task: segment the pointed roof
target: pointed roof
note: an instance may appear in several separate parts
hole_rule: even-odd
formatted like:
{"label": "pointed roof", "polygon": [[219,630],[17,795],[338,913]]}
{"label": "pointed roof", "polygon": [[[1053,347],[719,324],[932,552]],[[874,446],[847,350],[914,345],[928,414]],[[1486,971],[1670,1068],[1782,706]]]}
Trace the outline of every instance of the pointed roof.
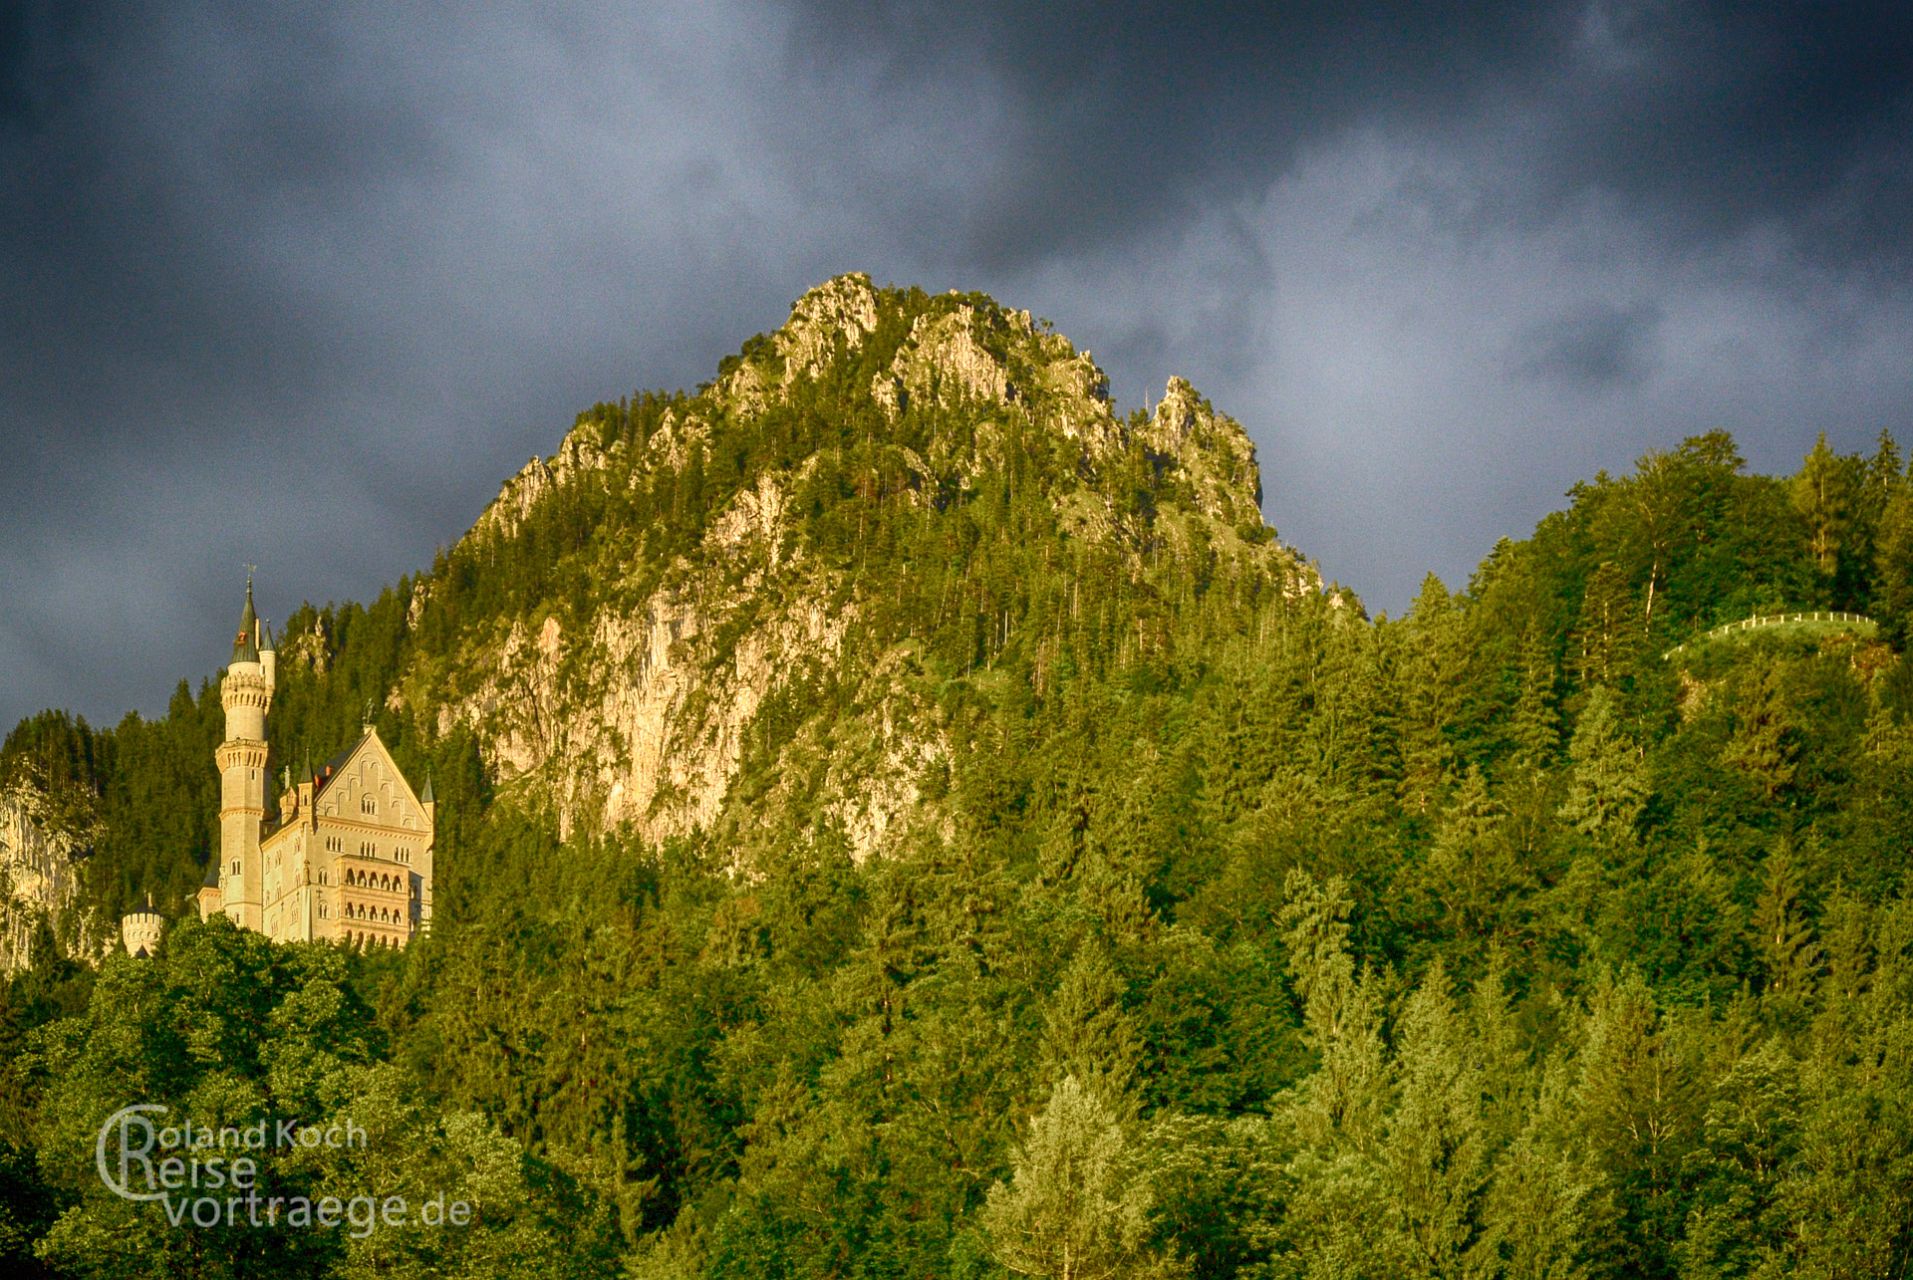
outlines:
{"label": "pointed roof", "polygon": [[421,796],[413,791],[410,783],[391,755],[375,727],[367,726],[359,739],[323,765],[316,779],[314,801],[318,800],[336,779],[346,776],[350,763],[363,751],[370,749],[375,751],[385,767],[398,782],[405,794],[421,807],[429,800],[430,781],[428,774],[427,795]]}
{"label": "pointed roof", "polygon": [[143,902],[135,906],[123,916],[123,920],[132,920],[144,916],[158,917],[160,915],[153,903],[150,891],[145,894]]}
{"label": "pointed roof", "polygon": [[314,775],[315,785],[315,798],[327,788],[335,776],[343,776],[344,767],[372,735],[371,729],[362,730],[360,738],[321,764]]}
{"label": "pointed roof", "polygon": [[218,853],[214,853],[209,859],[205,876],[202,882],[202,888],[218,888],[220,884],[220,857]]}
{"label": "pointed roof", "polygon": [[257,662],[259,658],[257,641],[258,621],[254,605],[252,577],[248,574],[245,602],[234,646],[233,662]]}
{"label": "pointed roof", "polygon": [[435,804],[435,798],[432,773],[428,772],[424,787],[418,798],[421,804]]}

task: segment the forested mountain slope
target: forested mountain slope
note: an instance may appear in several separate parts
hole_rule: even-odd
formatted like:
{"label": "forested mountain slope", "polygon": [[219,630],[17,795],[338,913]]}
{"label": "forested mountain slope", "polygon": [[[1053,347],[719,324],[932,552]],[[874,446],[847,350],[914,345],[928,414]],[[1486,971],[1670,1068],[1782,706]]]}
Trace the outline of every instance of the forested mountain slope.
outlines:
{"label": "forested mountain slope", "polygon": [[[1153,411],[1116,417],[1094,364],[1046,327],[979,297],[878,289],[852,275],[817,288],[695,395],[641,395],[587,411],[552,458],[530,463],[462,540],[371,605],[304,609],[283,626],[274,749],[326,753],[352,733],[367,702],[404,768],[434,773],[441,818],[436,932],[401,956],[353,956],[180,923],[157,961],[81,967],[46,953],[5,988],[7,1152],[0,1248],[71,1274],[487,1274],[798,1275],[1897,1275],[1913,1256],[1913,916],[1903,883],[1913,836],[1913,678],[1901,656],[1913,594],[1913,485],[1889,436],[1868,460],[1814,446],[1796,477],[1751,476],[1725,433],[1697,438],[1582,486],[1525,541],[1499,544],[1461,592],[1431,578],[1405,618],[1371,620],[1262,523],[1254,455],[1241,429],[1176,380]],[[382,1136],[374,1149],[275,1169],[292,1187],[477,1186],[488,1211],[464,1232],[185,1232],[102,1192],[88,1162],[101,1115],[150,1098],[211,1122],[265,1113],[356,1118]],[[7,761],[90,832],[83,896],[107,913],[149,888],[179,911],[207,856],[217,696],[183,686],[166,718],[99,731],[48,713],[8,737]],[[1866,615],[1879,627],[1701,636],[1747,614],[1821,607]]]}

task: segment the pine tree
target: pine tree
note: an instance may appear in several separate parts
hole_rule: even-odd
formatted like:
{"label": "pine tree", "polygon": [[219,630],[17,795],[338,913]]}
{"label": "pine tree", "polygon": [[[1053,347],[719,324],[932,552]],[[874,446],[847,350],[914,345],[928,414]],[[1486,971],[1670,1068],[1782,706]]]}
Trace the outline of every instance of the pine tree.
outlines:
{"label": "pine tree", "polygon": [[1401,631],[1403,651],[1399,676],[1399,722],[1402,762],[1401,794],[1408,809],[1425,814],[1436,805],[1452,774],[1455,752],[1453,741],[1466,671],[1466,641],[1459,604],[1436,575],[1428,574]]}
{"label": "pine tree", "polygon": [[1591,1274],[1587,1257],[1602,1225],[1599,1173],[1573,1154],[1576,1107],[1566,1066],[1559,1061],[1549,1064],[1523,1130],[1498,1155],[1482,1213],[1484,1237],[1492,1243],[1508,1280],[1582,1280]]}
{"label": "pine tree", "polygon": [[1809,550],[1820,573],[1830,580],[1835,573],[1850,530],[1854,503],[1854,483],[1857,459],[1835,454],[1829,447],[1823,430],[1792,483],[1791,498],[1794,507],[1807,524]]}
{"label": "pine tree", "polygon": [[1875,451],[1867,463],[1865,489],[1872,501],[1882,500],[1904,473],[1905,461],[1898,443],[1889,428],[1882,428],[1876,439]]}
{"label": "pine tree", "polygon": [[1092,940],[1079,948],[1044,1010],[1043,1060],[1046,1074],[1053,1082],[1072,1077],[1118,1109],[1128,1105],[1141,1047],[1132,1016],[1122,1006],[1125,986],[1101,944]]}
{"label": "pine tree", "polygon": [[1755,936],[1755,950],[1765,972],[1764,1005],[1783,1018],[1801,1013],[1812,990],[1820,958],[1802,899],[1803,877],[1797,862],[1787,845],[1782,843],[1767,857],[1763,885],[1751,922]]}
{"label": "pine tree", "polygon": [[1559,815],[1581,833],[1604,843],[1631,842],[1650,793],[1648,773],[1639,748],[1628,738],[1621,725],[1617,700],[1609,689],[1602,685],[1591,691],[1576,724],[1569,751],[1572,769],[1568,794]]}
{"label": "pine tree", "polygon": [[1913,480],[1902,477],[1894,487],[1883,508],[1875,543],[1873,574],[1872,608],[1886,638],[1903,651],[1913,630]]}
{"label": "pine tree", "polygon": [[1490,1154],[1481,1116],[1483,1084],[1466,1027],[1455,1007],[1443,966],[1437,959],[1403,1009],[1394,1059],[1396,1103],[1390,1116],[1380,1161],[1390,1187],[1396,1226],[1403,1238],[1401,1252],[1410,1264],[1402,1274],[1435,1279],[1493,1275],[1491,1253],[1479,1234],[1478,1205],[1488,1179]]}
{"label": "pine tree", "polygon": [[1571,639],[1574,673],[1581,684],[1617,684],[1632,673],[1640,636],[1635,596],[1622,566],[1611,560],[1603,560],[1589,578]]}
{"label": "pine tree", "polygon": [[997,1262],[1014,1274],[1060,1280],[1108,1280],[1115,1276],[1174,1275],[1174,1268],[1147,1247],[1151,1198],[1117,1114],[1092,1089],[1070,1076],[1056,1083],[1042,1112],[1031,1120],[1027,1136],[1013,1155],[1011,1181],[992,1186],[979,1217]]}
{"label": "pine tree", "polygon": [[1309,1080],[1296,1124],[1304,1137],[1325,1152],[1343,1145],[1366,1151],[1379,1136],[1388,1096],[1382,1037],[1382,1002],[1373,974],[1359,974],[1347,949],[1349,904],[1345,885],[1338,877],[1322,885],[1300,870],[1291,872],[1286,887],[1288,901],[1282,916],[1289,955],[1289,971],[1304,1002],[1304,1038],[1320,1058],[1320,1067]]}
{"label": "pine tree", "polygon": [[1781,685],[1781,671],[1777,664],[1767,663],[1742,682],[1735,709],[1735,728],[1721,755],[1722,762],[1744,773],[1770,803],[1793,782],[1798,767],[1799,735]]}
{"label": "pine tree", "polygon": [[1842,560],[1843,594],[1836,607],[1870,612],[1875,591],[1879,541],[1886,510],[1902,480],[1904,463],[1898,443],[1889,430],[1882,429],[1878,435],[1875,450],[1857,477],[1852,526],[1852,552]]}
{"label": "pine tree", "polygon": [[1785,1170],[1796,1154],[1801,1117],[1798,1065],[1777,1040],[1768,1040],[1738,1058],[1713,1088],[1702,1122],[1703,1147],[1690,1162],[1698,1179],[1682,1239],[1674,1249],[1684,1280],[1694,1280],[1783,1273],[1779,1269],[1793,1224],[1781,1197]]}
{"label": "pine tree", "polygon": [[1480,936],[1494,931],[1510,893],[1516,888],[1517,868],[1502,829],[1506,814],[1493,798],[1478,767],[1471,765],[1437,830],[1428,861],[1429,885],[1444,907],[1451,928],[1463,936]]}
{"label": "pine tree", "polygon": [[1545,770],[1556,760],[1560,745],[1560,719],[1555,703],[1556,673],[1553,660],[1544,647],[1539,627],[1531,624],[1524,633],[1520,654],[1519,690],[1513,713],[1511,735],[1515,745],[1514,759],[1522,766],[1534,770]]}
{"label": "pine tree", "polygon": [[1692,1042],[1683,1025],[1662,1014],[1651,991],[1637,975],[1603,981],[1591,994],[1578,1057],[1579,1077],[1575,1099],[1578,1121],[1577,1134],[1590,1162],[1613,1188],[1620,1216],[1613,1267],[1621,1275],[1667,1275],[1670,1249],[1680,1234],[1686,1207],[1679,1195],[1681,1169],[1694,1142],[1700,1118],[1695,1093],[1701,1082],[1695,1067]]}

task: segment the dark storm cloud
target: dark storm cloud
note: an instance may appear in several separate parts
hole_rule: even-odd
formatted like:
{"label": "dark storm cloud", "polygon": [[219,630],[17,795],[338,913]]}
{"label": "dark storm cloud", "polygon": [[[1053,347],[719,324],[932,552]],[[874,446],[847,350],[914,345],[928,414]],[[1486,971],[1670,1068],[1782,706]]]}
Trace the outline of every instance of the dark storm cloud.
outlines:
{"label": "dark storm cloud", "polygon": [[215,668],[246,562],[258,561],[266,613],[280,618],[300,599],[361,598],[430,560],[530,452],[549,452],[575,409],[640,386],[689,386],[817,279],[848,269],[933,288],[982,288],[1047,316],[1099,356],[1129,403],[1185,373],[1258,437],[1272,518],[1332,575],[1397,608],[1430,566],[1458,580],[1499,533],[1520,534],[1575,479],[1691,430],[1730,425],[1757,466],[1788,467],[1821,426],[1847,448],[1908,417],[1910,19],[1901,7],[1597,3],[1371,6],[702,4],[420,8],[230,4],[18,4],[0,9],[0,383],[0,721],[51,702],[103,717],[161,706],[175,679]]}
{"label": "dark storm cloud", "polygon": [[1556,191],[1596,182],[1628,199],[1650,202],[1677,220],[1673,230],[1714,236],[1772,220],[1800,226],[1805,251],[1818,258],[1905,261],[1910,231],[1899,213],[1913,194],[1913,81],[1913,10],[1904,5],[1613,3],[1590,6],[1580,20],[1575,64],[1549,111],[1551,139],[1547,177]]}
{"label": "dark storm cloud", "polygon": [[1686,4],[1649,0],[1596,0],[1592,3],[1188,7],[1172,3],[1133,5],[982,3],[957,8],[828,1],[809,5],[799,29],[812,64],[825,74],[848,49],[882,67],[886,93],[910,96],[925,70],[988,68],[1009,106],[1004,155],[966,219],[969,248],[981,256],[1015,262],[1079,247],[1083,235],[1138,236],[1211,200],[1257,191],[1299,152],[1355,128],[1378,127],[1439,145],[1459,127],[1494,139],[1529,162],[1522,189],[1502,193],[1502,214],[1533,216],[1593,188],[1653,207],[1672,233],[1719,237],[1774,218],[1812,228],[1814,253],[1863,258],[1904,255],[1913,232],[1903,214],[1913,187],[1913,8],[1898,4]]}
{"label": "dark storm cloud", "polygon": [[1513,352],[1514,370],[1526,376],[1563,379],[1592,388],[1618,382],[1635,383],[1653,366],[1655,331],[1661,319],[1659,308],[1650,305],[1622,306],[1596,302],[1529,328],[1518,335]]}
{"label": "dark storm cloud", "polygon": [[1479,109],[1483,95],[1560,43],[1561,31],[1523,4],[1430,4],[1405,22],[1387,6],[1232,6],[979,3],[957,7],[852,2],[807,4],[797,30],[807,65],[815,75],[835,75],[847,50],[871,67],[876,87],[887,100],[914,96],[926,74],[986,75],[996,100],[983,105],[997,149],[975,178],[975,198],[960,216],[965,255],[990,267],[1022,267],[1105,238],[1128,242],[1185,219],[1207,202],[1257,190],[1303,146],[1356,123],[1412,123]]}

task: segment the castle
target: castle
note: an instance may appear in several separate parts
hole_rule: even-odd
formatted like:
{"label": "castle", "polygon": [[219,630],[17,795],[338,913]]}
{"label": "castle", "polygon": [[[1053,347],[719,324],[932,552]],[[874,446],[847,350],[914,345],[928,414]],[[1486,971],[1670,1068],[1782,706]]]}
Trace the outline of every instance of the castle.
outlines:
{"label": "castle", "polygon": [[370,722],[357,742],[319,768],[306,767],[297,778],[285,767],[275,805],[268,807],[266,718],[275,689],[276,657],[270,633],[256,616],[250,579],[232,658],[220,685],[226,736],[214,755],[221,775],[220,846],[197,898],[202,919],[222,911],[240,926],[265,933],[276,941],[335,941],[357,946],[402,947],[429,926],[432,911],[435,804],[429,779],[422,794],[414,794]]}

